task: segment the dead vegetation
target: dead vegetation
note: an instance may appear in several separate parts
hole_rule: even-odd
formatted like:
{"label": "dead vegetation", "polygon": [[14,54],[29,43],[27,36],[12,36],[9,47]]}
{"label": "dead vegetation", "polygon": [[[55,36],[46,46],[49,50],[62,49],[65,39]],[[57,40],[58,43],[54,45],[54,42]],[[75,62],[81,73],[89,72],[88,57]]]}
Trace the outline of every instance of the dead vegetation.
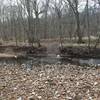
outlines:
{"label": "dead vegetation", "polygon": [[100,100],[100,68],[94,68],[77,66],[68,64],[69,65],[47,65],[43,66],[43,65],[36,67],[37,66],[33,66],[33,70],[25,70],[21,67],[17,66],[10,67],[9,65],[0,67],[0,100]]}

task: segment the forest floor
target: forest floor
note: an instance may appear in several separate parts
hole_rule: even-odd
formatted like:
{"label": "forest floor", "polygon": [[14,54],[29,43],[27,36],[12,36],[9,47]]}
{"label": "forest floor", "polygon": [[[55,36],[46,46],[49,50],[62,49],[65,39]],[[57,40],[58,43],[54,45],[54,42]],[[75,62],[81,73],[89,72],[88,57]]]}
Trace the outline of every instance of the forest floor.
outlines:
{"label": "forest floor", "polygon": [[33,69],[31,70],[25,70],[21,67],[17,66],[14,66],[12,67],[8,65],[6,66],[0,66],[0,100],[100,100],[100,68],[86,67],[85,66],[83,67],[69,64],[67,65],[49,65],[33,66]]}

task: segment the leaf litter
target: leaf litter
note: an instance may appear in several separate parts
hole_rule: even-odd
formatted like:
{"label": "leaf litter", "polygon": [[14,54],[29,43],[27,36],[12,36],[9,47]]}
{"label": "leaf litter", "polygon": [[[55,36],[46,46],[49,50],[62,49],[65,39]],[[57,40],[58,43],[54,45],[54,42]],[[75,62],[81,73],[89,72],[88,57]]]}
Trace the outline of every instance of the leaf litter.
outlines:
{"label": "leaf litter", "polygon": [[99,66],[98,68],[85,67],[74,65],[68,64],[66,65],[42,65],[38,67],[37,66],[33,66],[32,70],[28,71],[20,67],[21,66],[11,67],[1,66],[0,69],[0,100],[100,100],[100,70]]}

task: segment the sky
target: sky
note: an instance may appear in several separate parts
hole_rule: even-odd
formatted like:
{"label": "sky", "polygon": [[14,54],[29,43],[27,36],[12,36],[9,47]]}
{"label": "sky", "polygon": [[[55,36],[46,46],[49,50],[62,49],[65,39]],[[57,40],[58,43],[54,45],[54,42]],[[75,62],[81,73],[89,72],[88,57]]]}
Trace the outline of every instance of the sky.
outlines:
{"label": "sky", "polygon": [[[86,0],[80,0],[79,9],[78,8],[79,12],[82,12],[84,9],[86,4]],[[94,5],[94,1],[90,0],[89,1],[89,7],[92,7]],[[9,0],[3,0],[5,5],[7,5]],[[14,4],[16,0],[12,0],[12,4]],[[40,0],[40,1],[41,1],[42,0]]]}
{"label": "sky", "polygon": [[[81,1],[79,5],[79,10],[78,8],[79,12],[82,12],[84,9],[86,4],[86,0],[81,0]],[[94,1],[90,0],[89,1],[89,7],[93,7],[94,5]]]}

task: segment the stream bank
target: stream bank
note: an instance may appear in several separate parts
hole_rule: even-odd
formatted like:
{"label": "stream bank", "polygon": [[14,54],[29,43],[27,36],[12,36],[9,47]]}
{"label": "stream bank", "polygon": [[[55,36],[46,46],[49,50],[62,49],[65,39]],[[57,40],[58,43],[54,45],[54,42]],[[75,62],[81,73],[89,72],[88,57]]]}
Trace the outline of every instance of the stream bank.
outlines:
{"label": "stream bank", "polygon": [[68,46],[69,47],[65,47],[59,48],[60,52],[60,54],[62,57],[66,57],[77,58],[100,58],[100,48],[96,48],[95,50],[92,46],[90,49],[87,47],[80,47],[82,46],[78,47],[74,47]]}

